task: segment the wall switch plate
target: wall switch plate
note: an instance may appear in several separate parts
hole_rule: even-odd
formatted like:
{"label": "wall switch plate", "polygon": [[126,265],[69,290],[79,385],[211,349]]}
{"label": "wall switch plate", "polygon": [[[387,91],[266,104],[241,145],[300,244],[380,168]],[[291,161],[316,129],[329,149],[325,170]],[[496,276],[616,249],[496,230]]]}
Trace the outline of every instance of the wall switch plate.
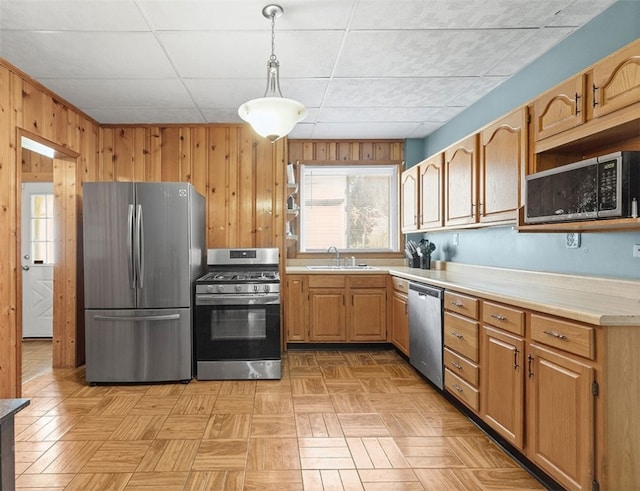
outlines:
{"label": "wall switch plate", "polygon": [[640,257],[640,244],[634,244],[633,247],[633,257]]}
{"label": "wall switch plate", "polygon": [[565,237],[566,245],[567,248],[579,248],[580,246],[580,233],[567,233]]}

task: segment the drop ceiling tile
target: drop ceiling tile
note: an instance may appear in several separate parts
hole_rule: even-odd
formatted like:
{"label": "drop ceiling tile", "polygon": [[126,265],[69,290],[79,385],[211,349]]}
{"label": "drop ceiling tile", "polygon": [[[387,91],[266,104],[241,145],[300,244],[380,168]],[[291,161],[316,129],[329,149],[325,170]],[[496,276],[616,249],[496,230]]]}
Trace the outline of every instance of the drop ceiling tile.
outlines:
{"label": "drop ceiling tile", "polygon": [[288,139],[311,139],[313,136],[313,130],[316,124],[310,123],[301,122],[296,125],[292,131],[288,134]]}
{"label": "drop ceiling tile", "polygon": [[324,105],[330,107],[411,107],[442,106],[446,105],[456,96],[470,86],[474,79],[467,77],[444,77],[440,78],[405,78],[383,79],[335,79],[330,83]]}
{"label": "drop ceiling tile", "polygon": [[428,122],[424,122],[418,126],[410,133],[405,138],[424,138],[438,129],[441,125],[440,123]]}
{"label": "drop ceiling tile", "polygon": [[[238,107],[221,107],[219,108],[203,108],[202,112],[205,118],[208,123],[245,123],[238,115]],[[306,123],[313,123],[317,114],[317,108],[307,108],[308,114],[304,121]]]}
{"label": "drop ceiling tile", "polygon": [[403,0],[391,2],[383,0],[370,0],[359,3],[351,27],[355,29],[450,29],[527,27],[543,25],[552,17],[554,13],[570,4],[573,0],[546,0],[542,1],[520,0],[429,0]]}
{"label": "drop ceiling tile", "polygon": [[512,75],[530,63],[575,31],[573,28],[566,28],[556,27],[554,28],[545,28],[538,30],[524,38],[515,49],[494,65],[487,70],[488,74],[496,76],[508,76]]}
{"label": "drop ceiling tile", "polygon": [[102,108],[80,107],[80,109],[100,123],[105,124],[163,124],[178,123],[188,124],[190,123],[197,124],[206,122],[199,110],[194,108],[116,108]]}
{"label": "drop ceiling tile", "polygon": [[502,83],[507,77],[482,77],[473,79],[472,83],[463,91],[457,94],[451,101],[451,105],[462,106],[469,106],[481,98]]}
{"label": "drop ceiling tile", "polygon": [[130,0],[32,0],[1,0],[0,5],[0,28],[5,29],[53,30],[94,31],[148,31],[149,28],[134,1]]}
{"label": "drop ceiling tile", "polygon": [[129,79],[124,80],[84,79],[41,79],[42,83],[57,94],[68,100],[74,99],[74,104],[79,106],[102,107],[156,107],[173,108],[196,106],[184,86],[178,79],[151,80]]}
{"label": "drop ceiling tile", "polygon": [[398,139],[404,138],[418,127],[421,123],[396,123],[392,122],[389,123],[316,123],[313,130],[312,138],[325,139],[330,139],[334,138],[343,139],[381,139],[385,138]]}
{"label": "drop ceiling tile", "polygon": [[491,30],[426,31],[362,31],[350,32],[347,38],[336,69],[336,77],[422,77],[475,76],[484,74],[488,67],[495,64],[510,52],[528,30]]}
{"label": "drop ceiling tile", "polygon": [[90,32],[4,31],[0,32],[0,46],[2,46],[2,56],[36,79],[41,77],[54,78],[159,78],[175,76],[175,73],[159,45],[151,33]]}
{"label": "drop ceiling tile", "polygon": [[[139,0],[139,4],[154,27],[159,30],[239,30],[270,29],[270,21],[262,15],[262,8],[268,3],[263,0],[219,0],[214,2],[178,0]],[[289,29],[345,29],[355,0],[326,0],[321,2],[290,1],[283,5],[284,15],[276,20],[276,33]]]}
{"label": "drop ceiling tile", "polygon": [[[258,78],[266,80],[266,66],[271,50],[270,36],[268,32],[213,31],[201,32],[183,32],[160,32],[159,38],[165,47],[180,76],[187,78]],[[342,34],[337,31],[298,31],[277,33],[275,52],[280,62],[280,78],[293,77],[328,77],[331,73],[341,44]]]}
{"label": "drop ceiling tile", "polygon": [[351,122],[381,122],[385,121],[394,122],[421,122],[426,120],[430,120],[440,111],[441,107],[397,107],[375,108],[370,107],[360,108],[346,108],[324,107],[320,112],[318,122],[344,123]]}
{"label": "drop ceiling tile", "polygon": [[[207,79],[188,79],[184,80],[185,85],[196,102],[199,106],[210,108],[236,106],[252,99],[263,97],[266,85],[266,78],[261,80],[253,79],[233,79],[229,80]],[[280,85],[284,97],[298,100],[308,107],[319,106],[328,81],[320,79],[298,79],[292,80],[282,79]]]}
{"label": "drop ceiling tile", "polygon": [[617,0],[574,0],[571,4],[561,11],[556,14],[548,25],[551,26],[569,26],[576,27],[584,24],[603,12],[613,4]]}

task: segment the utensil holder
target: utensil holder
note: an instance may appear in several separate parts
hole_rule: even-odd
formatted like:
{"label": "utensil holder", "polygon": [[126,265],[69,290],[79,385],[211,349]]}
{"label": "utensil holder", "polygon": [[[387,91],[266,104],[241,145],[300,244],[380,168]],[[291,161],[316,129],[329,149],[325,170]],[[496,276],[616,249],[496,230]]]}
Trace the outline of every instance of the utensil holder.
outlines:
{"label": "utensil holder", "polygon": [[408,266],[408,267],[413,268],[420,268],[420,257],[416,256],[412,257],[414,258],[408,259],[407,258]]}
{"label": "utensil holder", "polygon": [[423,269],[430,269],[431,260],[431,256],[429,255],[424,255],[420,257],[420,268]]}

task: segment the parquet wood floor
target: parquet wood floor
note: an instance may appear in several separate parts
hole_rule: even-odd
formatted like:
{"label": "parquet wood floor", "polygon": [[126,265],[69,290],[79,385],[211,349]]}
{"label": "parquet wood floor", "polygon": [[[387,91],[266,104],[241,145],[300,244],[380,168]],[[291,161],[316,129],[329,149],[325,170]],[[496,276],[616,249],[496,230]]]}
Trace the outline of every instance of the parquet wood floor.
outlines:
{"label": "parquet wood floor", "polygon": [[84,380],[84,368],[48,370],[24,383],[23,396],[31,399],[31,405],[16,415],[16,489],[21,490],[126,490],[130,491],[257,490],[540,490],[544,488],[414,372],[408,364],[393,351],[291,352],[284,356],[282,381],[193,381],[187,385],[177,384],[88,387]]}

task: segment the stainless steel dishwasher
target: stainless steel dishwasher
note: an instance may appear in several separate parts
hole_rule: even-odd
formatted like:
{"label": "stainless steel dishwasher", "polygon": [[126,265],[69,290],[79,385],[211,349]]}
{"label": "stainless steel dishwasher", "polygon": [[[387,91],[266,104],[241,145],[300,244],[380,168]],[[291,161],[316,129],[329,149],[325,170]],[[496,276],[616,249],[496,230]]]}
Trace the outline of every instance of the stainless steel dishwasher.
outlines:
{"label": "stainless steel dishwasher", "polygon": [[410,283],[409,287],[408,302],[409,311],[410,363],[438,388],[443,389],[443,289],[416,283]]}

